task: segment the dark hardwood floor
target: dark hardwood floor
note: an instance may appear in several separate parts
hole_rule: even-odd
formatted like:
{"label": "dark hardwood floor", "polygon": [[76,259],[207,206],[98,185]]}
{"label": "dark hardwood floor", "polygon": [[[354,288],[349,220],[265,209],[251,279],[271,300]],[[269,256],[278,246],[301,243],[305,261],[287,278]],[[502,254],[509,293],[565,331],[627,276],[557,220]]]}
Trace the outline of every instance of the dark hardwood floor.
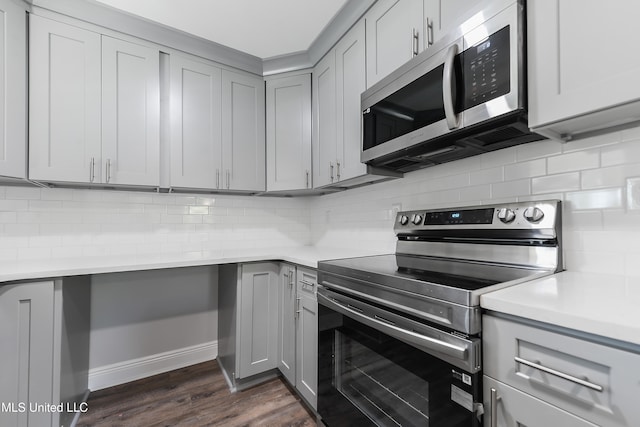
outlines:
{"label": "dark hardwood floor", "polygon": [[316,426],[315,419],[296,395],[280,377],[244,391],[231,394],[216,361],[211,361],[91,393],[88,402],[88,411],[80,416],[78,426],[222,426]]}

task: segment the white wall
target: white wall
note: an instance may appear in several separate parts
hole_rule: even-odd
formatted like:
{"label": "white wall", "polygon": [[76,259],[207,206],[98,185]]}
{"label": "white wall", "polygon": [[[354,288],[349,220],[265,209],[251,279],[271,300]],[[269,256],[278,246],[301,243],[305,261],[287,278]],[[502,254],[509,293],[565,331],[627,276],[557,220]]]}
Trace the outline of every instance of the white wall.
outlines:
{"label": "white wall", "polygon": [[201,362],[217,357],[218,293],[218,266],[211,266],[94,275],[91,280],[91,324],[89,366],[89,389],[95,390]]}
{"label": "white wall", "polygon": [[[510,148],[405,174],[405,178],[312,199],[310,203],[312,239],[315,245],[326,246],[366,247],[393,252],[395,243],[392,227],[395,216],[394,205],[406,210],[541,199],[559,199],[563,201],[563,225],[566,270],[613,273],[640,277],[640,210],[631,208],[633,204],[627,196],[627,183],[630,178],[640,178],[640,127],[628,130],[564,144],[553,141],[543,141]],[[640,199],[640,184],[636,198]]]}

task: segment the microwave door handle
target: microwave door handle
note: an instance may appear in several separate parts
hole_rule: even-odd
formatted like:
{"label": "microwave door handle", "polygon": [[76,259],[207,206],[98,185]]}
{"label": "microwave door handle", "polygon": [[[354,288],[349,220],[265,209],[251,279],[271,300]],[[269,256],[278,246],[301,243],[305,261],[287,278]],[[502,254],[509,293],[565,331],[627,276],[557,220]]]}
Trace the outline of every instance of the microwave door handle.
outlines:
{"label": "microwave door handle", "polygon": [[455,57],[458,53],[458,45],[455,44],[450,46],[446,54],[444,65],[443,78],[443,99],[445,116],[448,127],[451,130],[455,129],[459,127],[459,116],[455,113],[453,94],[455,74],[455,69],[454,65]]}

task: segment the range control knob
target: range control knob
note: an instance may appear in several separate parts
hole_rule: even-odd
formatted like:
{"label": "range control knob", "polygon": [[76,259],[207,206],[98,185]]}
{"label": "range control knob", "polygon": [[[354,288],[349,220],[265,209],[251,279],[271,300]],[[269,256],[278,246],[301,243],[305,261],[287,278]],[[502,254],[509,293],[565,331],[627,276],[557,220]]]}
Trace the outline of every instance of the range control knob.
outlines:
{"label": "range control knob", "polygon": [[530,207],[525,210],[523,215],[526,220],[532,223],[536,223],[543,219],[544,215],[543,211],[540,209],[536,207]]}
{"label": "range control knob", "polygon": [[409,218],[405,215],[402,215],[399,220],[399,221],[401,225],[405,225],[409,222]]}
{"label": "range control knob", "polygon": [[497,218],[503,223],[507,224],[513,222],[516,216],[513,210],[512,210],[508,208],[502,208],[498,210]]}
{"label": "range control knob", "polygon": [[415,215],[414,215],[412,220],[413,224],[417,225],[421,225],[422,221],[423,221],[423,217],[421,215],[417,214]]}

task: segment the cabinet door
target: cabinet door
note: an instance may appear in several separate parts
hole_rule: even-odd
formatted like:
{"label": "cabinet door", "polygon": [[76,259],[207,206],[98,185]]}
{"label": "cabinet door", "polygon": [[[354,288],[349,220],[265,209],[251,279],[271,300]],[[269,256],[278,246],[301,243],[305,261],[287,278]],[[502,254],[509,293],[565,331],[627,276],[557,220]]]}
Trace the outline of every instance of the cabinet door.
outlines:
{"label": "cabinet door", "polygon": [[[637,21],[640,14],[640,2],[628,1],[615,3],[608,7],[595,0],[533,0],[527,2],[529,102],[529,125],[533,128],[603,109],[616,106],[640,99],[640,86],[637,81],[640,70],[640,55],[629,53],[628,42],[637,39]],[[605,124],[589,120],[578,125],[587,128]],[[615,124],[616,117],[610,117],[610,125]],[[638,120],[637,108],[631,114]]]}
{"label": "cabinet door", "polygon": [[296,302],[296,270],[295,266],[288,264],[282,264],[280,268],[279,301],[279,324],[278,331],[279,335],[278,340],[278,368],[289,382],[293,385],[297,384],[295,372],[296,364],[296,348],[295,344],[296,340],[295,318]]}
{"label": "cabinet door", "polygon": [[[545,402],[495,380],[485,375],[483,379],[484,412],[484,425],[502,427],[546,427],[551,426],[574,427],[596,427],[596,425]],[[497,401],[492,402],[497,405],[495,409],[491,407],[491,399],[492,391],[497,397]],[[494,410],[498,420],[492,420],[491,415]]]}
{"label": "cabinet door", "polygon": [[[52,401],[53,379],[53,353],[54,287],[52,281],[0,286],[0,362],[0,401],[4,405],[12,405],[9,411],[0,410],[0,426],[45,426],[52,425],[52,413],[47,411],[29,411],[29,403],[50,404],[58,404]],[[24,405],[21,412],[20,405]]]}
{"label": "cabinet door", "polygon": [[267,263],[242,265],[240,293],[238,300],[238,351],[237,378],[245,378],[277,367],[278,351],[278,277],[279,269],[277,264]]}
{"label": "cabinet door", "polygon": [[365,36],[365,20],[360,20],[340,41],[335,47],[336,65],[337,128],[337,152],[336,177],[338,181],[360,176],[366,173],[366,166],[360,162],[360,158],[362,143],[362,124],[361,95],[366,89]]}
{"label": "cabinet door", "polygon": [[413,57],[420,50],[419,41],[421,37],[423,9],[422,0],[378,0],[365,16],[366,23],[367,55],[367,87],[371,86],[386,76]]}
{"label": "cabinet door", "polygon": [[222,124],[224,188],[232,190],[265,191],[265,86],[262,78],[233,72],[228,70],[222,70]]}
{"label": "cabinet door", "polygon": [[103,175],[102,182],[112,184],[146,185],[153,186],[159,185],[159,50],[149,47],[103,36],[102,41],[102,149]]}
{"label": "cabinet door", "polygon": [[267,179],[267,191],[292,190],[311,188],[311,81],[309,73],[308,74],[266,81]]}
{"label": "cabinet door", "polygon": [[29,84],[29,96],[29,177],[36,180],[76,182],[100,182],[101,118],[101,50],[100,35],[83,29],[30,14]]}
{"label": "cabinet door", "polygon": [[26,27],[26,12],[24,4],[11,0],[0,0],[0,176],[6,176],[16,178],[26,178],[26,152],[27,148],[26,133],[26,119],[27,115],[26,100],[27,95],[26,72],[26,54],[27,50]]}
{"label": "cabinet door", "polygon": [[298,391],[315,410],[317,407],[317,384],[318,334],[318,306],[316,296],[317,279],[315,272],[302,268],[298,268],[297,293],[297,307],[296,312],[297,316],[296,353],[296,387]]}
{"label": "cabinet door", "polygon": [[424,48],[428,48],[432,44],[437,41],[474,14],[479,12],[482,8],[490,0],[424,0],[424,28],[422,41]]}
{"label": "cabinet door", "polygon": [[214,66],[176,55],[170,55],[170,97],[171,135],[170,186],[175,187],[206,189],[222,188],[221,101],[221,70]]}
{"label": "cabinet door", "polygon": [[324,186],[333,182],[335,178],[337,148],[336,141],[336,85],[335,62],[335,50],[331,50],[316,66],[313,71],[312,82],[313,115],[312,130],[313,165],[313,184],[315,188]]}

